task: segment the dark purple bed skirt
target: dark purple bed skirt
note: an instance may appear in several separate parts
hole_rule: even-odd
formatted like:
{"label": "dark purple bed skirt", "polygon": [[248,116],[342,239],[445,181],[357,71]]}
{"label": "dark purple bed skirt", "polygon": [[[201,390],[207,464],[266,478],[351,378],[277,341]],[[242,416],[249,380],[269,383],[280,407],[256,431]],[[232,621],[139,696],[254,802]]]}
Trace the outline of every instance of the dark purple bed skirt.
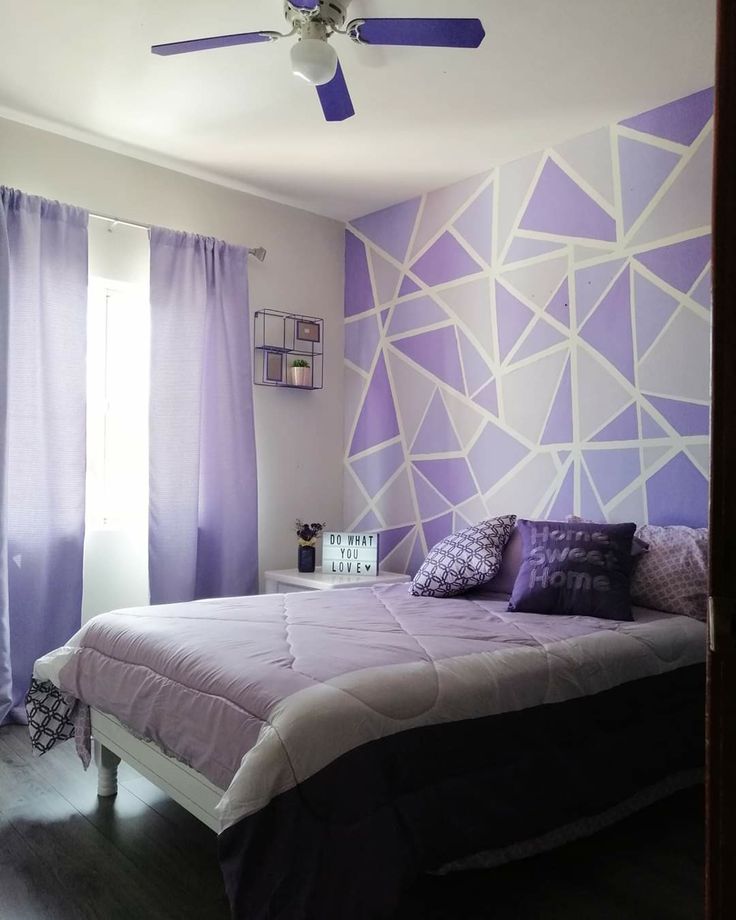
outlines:
{"label": "dark purple bed skirt", "polygon": [[274,798],[267,807],[230,827],[220,836],[220,860],[235,920],[388,920],[395,917],[403,894],[420,874],[478,852],[507,848],[601,814],[679,774],[702,767],[704,760],[704,666],[697,665],[624,684],[596,695],[509,713],[409,730],[362,746],[344,755],[295,788]]}

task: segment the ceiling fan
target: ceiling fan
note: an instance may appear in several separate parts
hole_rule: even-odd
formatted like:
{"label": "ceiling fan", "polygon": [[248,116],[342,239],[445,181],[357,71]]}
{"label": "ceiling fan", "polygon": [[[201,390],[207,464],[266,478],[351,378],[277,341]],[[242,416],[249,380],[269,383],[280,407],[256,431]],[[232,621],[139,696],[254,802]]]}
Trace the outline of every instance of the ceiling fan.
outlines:
{"label": "ceiling fan", "polygon": [[327,121],[342,121],[353,116],[355,112],[338,57],[329,41],[334,33],[346,35],[359,45],[381,45],[478,48],[486,35],[479,19],[378,18],[355,19],[346,23],[346,13],[350,0],[284,0],[284,14],[292,30],[286,33],[264,30],[256,32],[233,34],[155,45],[150,49],[156,55],[171,55],[231,46],[275,41],[297,35],[298,39],[290,51],[293,73],[315,86]]}

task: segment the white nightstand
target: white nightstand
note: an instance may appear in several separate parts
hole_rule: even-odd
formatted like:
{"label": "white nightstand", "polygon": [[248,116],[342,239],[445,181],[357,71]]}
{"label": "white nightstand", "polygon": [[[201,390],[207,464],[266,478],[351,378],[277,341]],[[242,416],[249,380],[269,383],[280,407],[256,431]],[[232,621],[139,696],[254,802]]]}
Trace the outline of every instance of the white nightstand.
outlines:
{"label": "white nightstand", "polygon": [[375,577],[365,576],[337,576],[330,574],[323,574],[319,565],[313,573],[300,573],[297,569],[277,570],[272,570],[264,572],[265,593],[291,593],[301,591],[328,590],[371,586],[382,584],[407,583],[411,581],[411,576],[404,574],[384,572]]}

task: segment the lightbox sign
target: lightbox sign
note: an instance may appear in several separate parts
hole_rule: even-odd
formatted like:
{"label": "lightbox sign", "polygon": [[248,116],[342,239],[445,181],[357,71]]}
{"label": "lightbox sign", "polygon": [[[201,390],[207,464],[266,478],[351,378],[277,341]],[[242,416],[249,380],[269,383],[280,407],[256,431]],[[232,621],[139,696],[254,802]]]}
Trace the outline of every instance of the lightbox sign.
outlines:
{"label": "lightbox sign", "polygon": [[374,577],[378,575],[379,565],[378,551],[379,547],[379,533],[333,532],[324,532],[323,539],[322,571],[327,574],[351,576],[360,575]]}

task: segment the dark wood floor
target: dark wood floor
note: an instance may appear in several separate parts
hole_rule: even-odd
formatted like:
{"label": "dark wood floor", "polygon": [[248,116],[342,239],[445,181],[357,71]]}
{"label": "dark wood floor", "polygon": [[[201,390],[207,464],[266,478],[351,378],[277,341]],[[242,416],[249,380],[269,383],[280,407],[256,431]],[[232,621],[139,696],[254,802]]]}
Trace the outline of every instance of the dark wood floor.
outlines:
{"label": "dark wood floor", "polygon": [[[95,768],[84,774],[70,744],[61,745],[42,758],[31,757],[25,728],[14,726],[0,729],[0,919],[8,920],[227,920],[228,912],[216,859],[215,835],[130,768],[120,766],[121,787],[116,799],[97,799]],[[410,894],[400,920],[698,920],[702,915],[702,790],[690,790],[673,797],[591,839],[572,844],[557,851],[495,870],[423,879]]]}

